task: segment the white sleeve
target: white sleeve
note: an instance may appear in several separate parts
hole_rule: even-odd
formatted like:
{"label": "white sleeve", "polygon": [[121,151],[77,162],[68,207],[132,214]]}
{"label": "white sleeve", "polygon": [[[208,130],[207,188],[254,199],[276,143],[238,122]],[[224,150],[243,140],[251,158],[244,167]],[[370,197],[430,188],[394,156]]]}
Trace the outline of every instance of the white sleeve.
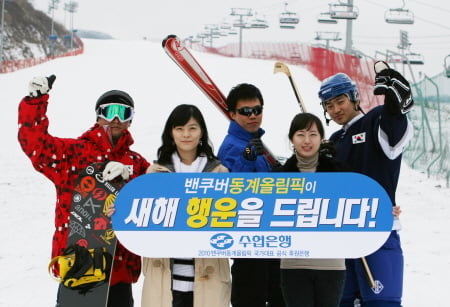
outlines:
{"label": "white sleeve", "polygon": [[389,145],[388,137],[384,131],[379,127],[378,133],[378,137],[379,143],[385,155],[391,160],[396,159],[401,153],[402,155],[403,150],[407,144],[413,136],[413,126],[409,119],[407,121],[407,128],[402,138],[398,143],[393,146]]}

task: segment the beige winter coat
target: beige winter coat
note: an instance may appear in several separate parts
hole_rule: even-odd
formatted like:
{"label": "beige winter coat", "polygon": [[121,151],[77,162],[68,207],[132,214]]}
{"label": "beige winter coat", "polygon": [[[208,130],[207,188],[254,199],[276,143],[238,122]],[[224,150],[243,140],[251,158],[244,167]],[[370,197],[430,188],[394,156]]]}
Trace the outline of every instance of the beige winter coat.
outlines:
{"label": "beige winter coat", "polygon": [[[226,258],[195,258],[194,297],[194,307],[230,307],[231,285],[231,280],[229,260]],[[142,270],[144,278],[141,307],[172,307],[171,276],[171,269],[170,258],[144,258]],[[148,172],[156,172],[173,171],[170,166],[163,166],[155,163],[149,168]],[[212,172],[229,172],[223,165],[216,162],[209,171]]]}
{"label": "beige winter coat", "polygon": [[[230,307],[231,284],[230,268],[228,259],[224,258],[195,258],[194,297],[194,307]],[[172,307],[171,277],[170,258],[144,258],[143,263],[143,270],[144,278],[141,307]]]}

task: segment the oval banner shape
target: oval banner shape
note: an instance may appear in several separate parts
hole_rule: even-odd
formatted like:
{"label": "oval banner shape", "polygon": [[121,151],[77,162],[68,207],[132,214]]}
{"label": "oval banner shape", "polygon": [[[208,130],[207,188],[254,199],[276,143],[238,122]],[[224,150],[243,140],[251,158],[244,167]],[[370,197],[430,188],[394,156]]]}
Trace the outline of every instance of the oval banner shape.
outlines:
{"label": "oval banner shape", "polygon": [[115,203],[116,211],[112,218],[113,228],[120,242],[133,253],[147,257],[252,258],[358,258],[376,251],[388,238],[393,226],[392,204],[385,190],[373,179],[357,173],[152,173],[137,177],[128,183],[120,190]]}

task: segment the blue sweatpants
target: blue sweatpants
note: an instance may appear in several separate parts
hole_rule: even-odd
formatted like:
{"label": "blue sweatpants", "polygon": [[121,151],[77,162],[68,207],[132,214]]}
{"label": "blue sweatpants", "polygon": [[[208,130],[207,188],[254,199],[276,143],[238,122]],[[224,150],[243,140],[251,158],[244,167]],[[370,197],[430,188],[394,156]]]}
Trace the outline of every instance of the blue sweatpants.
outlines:
{"label": "blue sweatpants", "polygon": [[375,282],[375,288],[371,288],[368,282],[364,268],[361,259],[347,259],[346,262],[347,271],[344,292],[341,300],[340,307],[353,307],[355,298],[360,298],[361,302],[361,307],[401,307],[401,303],[403,284],[403,272],[404,266],[403,255],[399,236],[397,231],[392,231],[389,237],[382,247],[372,254],[365,257]]}

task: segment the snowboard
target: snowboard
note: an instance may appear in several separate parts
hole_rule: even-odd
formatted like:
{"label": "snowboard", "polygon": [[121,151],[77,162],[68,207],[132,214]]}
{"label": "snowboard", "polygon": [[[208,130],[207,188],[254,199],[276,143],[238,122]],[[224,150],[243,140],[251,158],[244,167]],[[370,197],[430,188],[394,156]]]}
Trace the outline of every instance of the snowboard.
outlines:
{"label": "snowboard", "polygon": [[[109,206],[114,202],[120,188],[124,185],[124,181],[103,181],[102,173],[105,163],[95,163],[87,166],[80,173],[73,191],[69,222],[69,230],[66,253],[68,254],[75,249],[82,247],[85,254],[87,250],[97,249],[97,252],[87,254],[90,261],[83,261],[83,265],[89,262],[100,263],[99,270],[94,271],[95,264],[85,273],[82,279],[74,279],[70,281],[63,281],[58,293],[59,300],[58,307],[91,307],[106,306],[109,292],[109,282],[117,240],[111,224],[111,219],[105,214]],[[74,265],[73,255],[69,255],[62,261],[66,264]],[[60,261],[60,273],[66,270]],[[87,259],[80,256],[79,259]]]}

